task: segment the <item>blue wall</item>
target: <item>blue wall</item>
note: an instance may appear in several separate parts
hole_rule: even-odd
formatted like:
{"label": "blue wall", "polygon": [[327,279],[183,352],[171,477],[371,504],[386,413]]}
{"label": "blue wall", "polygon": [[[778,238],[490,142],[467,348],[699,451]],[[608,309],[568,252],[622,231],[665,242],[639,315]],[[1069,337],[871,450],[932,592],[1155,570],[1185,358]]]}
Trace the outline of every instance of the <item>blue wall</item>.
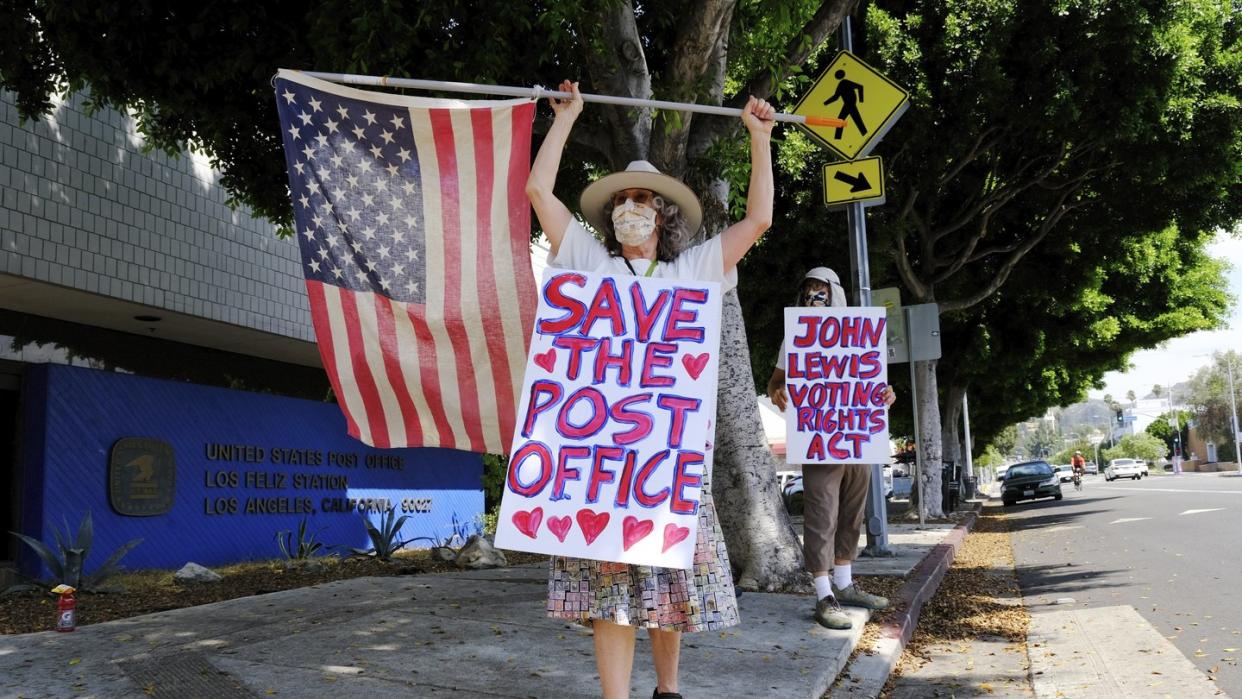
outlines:
{"label": "blue wall", "polygon": [[[483,508],[481,455],[445,449],[372,449],[349,437],[337,405],[56,365],[28,365],[23,386],[23,532],[51,543],[55,539],[45,525],[66,519],[74,528],[88,509],[94,520],[94,545],[85,565],[89,572],[126,541],[140,536],[144,541],[122,561],[129,568],[174,568],[190,561],[210,565],[281,556],[273,537],[278,530],[295,529],[304,514],[246,514],[247,503],[278,502],[292,510],[310,505],[309,527],[324,544],[369,548],[362,516],[379,523],[380,512],[326,511],[333,505],[347,508],[348,499],[387,499],[401,516],[404,504],[411,510],[401,538],[427,537],[441,541],[453,534],[455,523],[473,533]],[[149,517],[117,514],[109,501],[109,461],[113,444],[126,437],[159,439],[170,444],[176,456],[175,495],[168,513]],[[315,466],[272,463],[274,449],[293,449],[323,462]],[[321,475],[331,488],[294,487],[294,478]],[[38,562],[23,546],[23,568],[29,573]],[[208,514],[213,509],[229,509],[235,502],[236,514]],[[219,445],[241,447],[241,459]],[[410,546],[427,547],[431,542],[419,541]],[[283,487],[272,487],[283,475]],[[220,478],[226,486],[211,487]],[[236,488],[226,484],[236,477]]]}

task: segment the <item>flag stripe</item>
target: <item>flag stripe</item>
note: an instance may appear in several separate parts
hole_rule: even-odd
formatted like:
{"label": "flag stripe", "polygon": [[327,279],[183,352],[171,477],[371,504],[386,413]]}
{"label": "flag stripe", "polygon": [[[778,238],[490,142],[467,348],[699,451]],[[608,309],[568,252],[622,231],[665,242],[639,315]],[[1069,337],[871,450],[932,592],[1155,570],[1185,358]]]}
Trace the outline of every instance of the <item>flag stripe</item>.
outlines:
{"label": "flag stripe", "polygon": [[396,345],[394,350],[399,360],[402,378],[406,385],[408,394],[412,399],[421,431],[416,442],[411,437],[411,443],[426,446],[454,446],[448,438],[450,431],[443,414],[432,409],[426,393],[434,389],[438,393],[435,372],[429,369],[435,366],[422,361],[423,354],[434,353],[434,347],[424,346],[417,338],[412,317],[415,312],[402,302],[389,301],[389,311],[391,315]]}
{"label": "flag stripe", "polygon": [[383,297],[378,294],[351,294],[358,318],[360,335],[363,340],[364,357],[376,388],[376,392],[387,430],[385,439],[388,445],[408,443],[405,427],[404,407],[398,398],[395,385],[390,381],[387,358],[390,354],[394,339],[391,331],[385,332],[380,323],[378,306]]}
{"label": "flag stripe", "polygon": [[[437,346],[429,326],[422,313],[413,308],[408,308],[404,317],[410,323],[415,343],[419,349],[421,359],[418,370],[426,400],[432,408],[432,413],[438,436],[437,445],[460,448],[464,445],[449,418],[456,415],[449,410],[441,389],[439,368],[441,363],[433,359],[438,355]],[[424,353],[430,357],[421,357]]]}
{"label": "flag stripe", "polygon": [[313,324],[321,357],[335,396],[342,402],[342,411],[347,423],[347,434],[361,441],[361,433],[357,422],[346,401],[349,397],[342,384],[342,372],[338,370],[338,362],[336,357],[339,347],[334,341],[334,337],[324,298],[324,285],[320,282],[308,280],[306,284]]}
{"label": "flag stripe", "polygon": [[406,382],[401,351],[401,344],[391,299],[377,294],[374,298],[376,319],[381,348],[381,360],[384,366],[385,374],[398,403],[401,424],[405,434],[402,441],[393,440],[393,444],[422,443],[425,438],[422,425],[425,414],[414,402],[410,388]]}
{"label": "flag stripe", "polygon": [[[530,160],[530,135],[535,105],[528,102],[495,115],[494,128],[498,164],[493,199],[493,229],[510,231],[506,241],[493,237],[494,260],[493,274],[503,292],[501,298],[537,298],[537,292],[530,266],[530,208],[525,192]],[[508,367],[496,369],[498,375],[507,371],[509,378],[508,392],[497,391],[497,405],[506,407],[515,414],[527,361],[527,350],[534,323],[535,305],[523,303],[502,303],[498,311],[502,324]],[[499,438],[503,454],[510,451],[514,428],[513,421],[503,420]]]}
{"label": "flag stripe", "polygon": [[450,353],[453,349],[444,328],[445,302],[447,269],[457,270],[455,266],[450,267],[445,255],[445,240],[448,235],[443,232],[440,195],[440,178],[435,147],[436,137],[430,119],[430,109],[411,113],[417,124],[414,134],[419,159],[423,197],[423,212],[425,224],[429,230],[433,223],[440,234],[429,234],[426,239],[426,308],[423,316],[411,315],[419,340],[436,348],[436,361],[429,366],[437,373],[435,398],[447,419],[453,443],[460,448],[469,444],[460,407],[456,363],[440,356],[441,352]]}
{"label": "flag stripe", "polygon": [[492,232],[509,230],[506,200],[511,141],[509,129],[511,110],[480,110],[471,111],[477,152],[480,162],[486,160],[486,166],[479,168],[478,176],[480,231],[485,231],[486,239],[480,241],[480,269],[487,271],[490,282],[481,274],[478,283],[480,298],[488,302],[484,313],[500,320],[501,333],[485,333],[495,388],[492,397],[497,407],[497,422],[494,429],[485,434],[490,450],[507,453],[516,412],[513,373],[514,341],[522,352],[521,363],[525,364],[522,329],[515,311],[524,304],[504,301],[518,298],[513,265],[508,258],[506,237]]}
{"label": "flag stripe", "polygon": [[347,342],[348,353],[356,383],[362,401],[367,423],[370,427],[371,439],[367,443],[375,447],[386,448],[390,446],[387,422],[368,359],[366,345],[360,325],[358,311],[353,293],[346,289],[335,288],[327,294],[332,307],[332,295],[336,296],[335,305],[341,318],[340,327],[344,329]]}
{"label": "flag stripe", "polygon": [[335,353],[335,365],[340,381],[340,392],[337,399],[345,401],[345,410],[355,421],[358,432],[355,436],[364,443],[373,445],[372,426],[363,400],[353,364],[346,325],[340,303],[341,288],[331,284],[325,284],[320,287],[323,308],[331,331]]}
{"label": "flag stripe", "polygon": [[[466,432],[472,451],[485,451],[478,422],[479,408],[478,388],[465,326],[462,320],[462,282],[467,273],[462,253],[464,240],[458,236],[444,236],[444,268],[457,274],[447,275],[444,302],[444,326],[453,350],[457,376],[460,411],[465,423]],[[462,226],[461,199],[462,183],[459,178],[455,136],[450,111],[431,109],[429,115],[437,137],[434,145],[439,169],[440,200],[443,230],[464,234],[468,231]],[[474,250],[472,240],[469,249]]]}
{"label": "flag stripe", "polygon": [[[476,308],[468,317],[477,330],[470,334],[477,341],[472,343],[479,388],[478,398],[481,405],[495,405],[495,410],[480,415],[481,438],[487,451],[499,452],[503,445],[498,438],[502,424],[512,424],[512,407],[498,389],[499,385],[509,386],[508,366],[504,356],[503,320],[500,333],[495,332],[497,320],[501,320],[500,290],[505,278],[496,276],[493,269],[493,225],[491,211],[493,200],[493,180],[496,167],[492,130],[493,110],[473,109],[457,113],[454,118],[455,129],[463,136],[459,141],[470,146],[459,150],[459,161],[473,163],[474,182],[467,189],[473,193],[463,204],[463,212],[472,220],[477,254],[472,261],[472,273],[462,278],[473,281]],[[484,325],[484,318],[490,320],[492,333]]]}
{"label": "flag stripe", "polygon": [[490,365],[487,361],[487,329],[483,324],[483,313],[490,313],[488,299],[477,294],[477,285],[481,270],[478,259],[482,254],[480,220],[477,214],[477,200],[480,194],[474,183],[482,164],[475,156],[491,156],[474,141],[471,126],[471,110],[453,110],[445,113],[451,121],[453,154],[457,172],[457,207],[460,235],[458,243],[460,267],[457,317],[460,342],[466,345],[470,370],[475,383],[474,390],[466,394],[467,387],[463,387],[463,411],[470,411],[469,399],[473,399],[473,418],[466,412],[472,440],[477,438],[480,450],[486,451],[489,446],[484,435],[496,431],[494,402],[495,388]]}
{"label": "flag stripe", "polygon": [[[509,241],[511,247],[510,258],[514,265],[513,277],[518,287],[517,299],[538,299],[538,294],[530,262],[531,208],[525,192],[531,161],[531,133],[536,105],[532,102],[507,110],[512,123],[508,181],[508,193],[509,213],[508,219]],[[514,359],[514,389],[515,401],[523,383],[529,341],[534,328],[536,305],[532,303],[519,303],[518,308],[521,320],[522,332],[518,337],[521,349]],[[506,443],[512,438],[511,430],[505,435]]]}

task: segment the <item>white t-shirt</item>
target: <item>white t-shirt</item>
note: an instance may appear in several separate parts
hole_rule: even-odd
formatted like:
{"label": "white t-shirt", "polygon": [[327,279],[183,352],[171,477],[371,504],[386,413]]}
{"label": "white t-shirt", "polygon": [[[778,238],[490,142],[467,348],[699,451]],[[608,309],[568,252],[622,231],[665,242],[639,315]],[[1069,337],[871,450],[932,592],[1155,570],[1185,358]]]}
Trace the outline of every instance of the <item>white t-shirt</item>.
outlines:
{"label": "white t-shirt", "polygon": [[632,275],[647,276],[649,265],[657,265],[650,277],[688,281],[708,281],[721,283],[723,293],[737,287],[737,276],[736,267],[726,275],[723,271],[723,257],[721,241],[719,235],[685,250],[672,262],[641,260],[631,260],[632,272],[623,257],[610,255],[603,243],[590,234],[579,221],[573,220],[567,228],[556,253],[548,255],[548,266],[560,269],[567,269],[609,275]]}

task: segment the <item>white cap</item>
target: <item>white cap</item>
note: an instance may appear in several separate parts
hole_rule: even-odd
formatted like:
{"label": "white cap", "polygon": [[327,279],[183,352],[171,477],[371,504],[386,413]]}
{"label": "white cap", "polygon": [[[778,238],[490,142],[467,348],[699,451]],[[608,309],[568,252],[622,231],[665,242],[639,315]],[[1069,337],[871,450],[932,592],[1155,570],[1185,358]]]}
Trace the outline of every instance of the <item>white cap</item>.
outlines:
{"label": "white cap", "polygon": [[810,270],[805,274],[804,279],[812,279],[824,282],[824,283],[841,285],[838,275],[829,267],[816,267]]}

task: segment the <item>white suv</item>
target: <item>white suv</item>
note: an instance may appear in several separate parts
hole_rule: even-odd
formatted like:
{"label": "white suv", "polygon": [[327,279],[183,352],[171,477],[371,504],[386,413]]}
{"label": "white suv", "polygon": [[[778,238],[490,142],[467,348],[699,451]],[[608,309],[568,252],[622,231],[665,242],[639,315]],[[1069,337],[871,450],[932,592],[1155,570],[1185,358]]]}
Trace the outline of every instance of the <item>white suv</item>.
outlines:
{"label": "white suv", "polygon": [[1148,468],[1145,462],[1140,461],[1128,458],[1119,458],[1111,460],[1105,469],[1105,477],[1106,481],[1112,481],[1119,478],[1129,478],[1138,480],[1148,475]]}

